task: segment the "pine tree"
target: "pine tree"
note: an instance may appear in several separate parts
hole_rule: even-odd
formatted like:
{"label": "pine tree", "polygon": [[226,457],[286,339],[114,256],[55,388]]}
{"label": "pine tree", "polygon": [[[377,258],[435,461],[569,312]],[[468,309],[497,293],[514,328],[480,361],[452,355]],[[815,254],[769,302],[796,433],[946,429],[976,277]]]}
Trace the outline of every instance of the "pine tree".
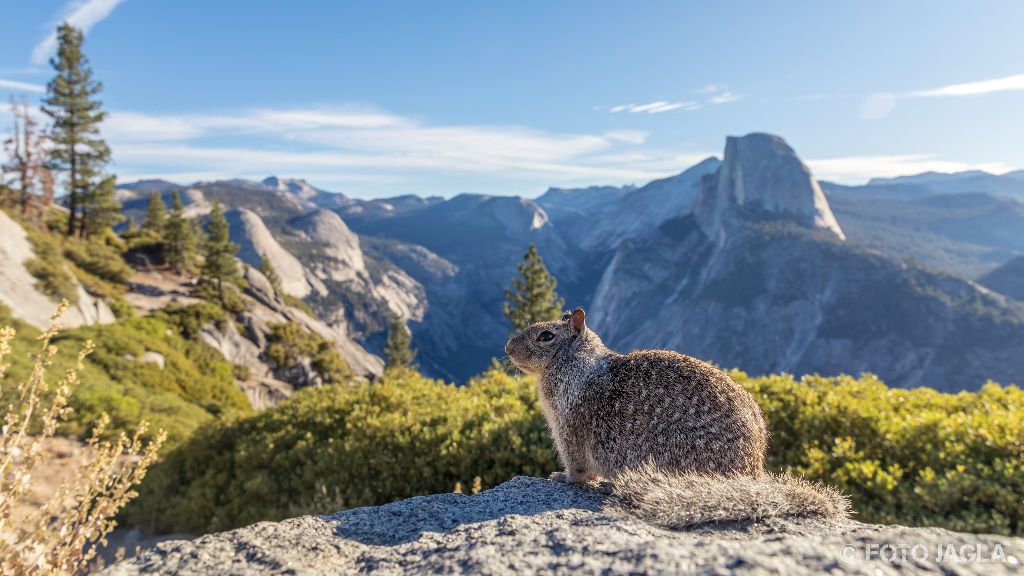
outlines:
{"label": "pine tree", "polygon": [[387,342],[384,351],[387,369],[411,367],[416,352],[411,346],[411,334],[404,321],[398,315],[393,315],[388,327]]}
{"label": "pine tree", "polygon": [[281,295],[282,293],[280,276],[277,273],[272,264],[265,254],[261,254],[259,270],[267,279],[270,283],[276,295]]}
{"label": "pine tree", "polygon": [[234,283],[240,280],[238,266],[234,257],[240,248],[229,240],[229,225],[224,215],[223,208],[219,200],[214,200],[208,227],[208,236],[204,244],[204,261],[202,266],[201,275],[202,280],[214,283],[217,289],[218,297],[221,304],[226,305],[224,283]]}
{"label": "pine tree", "polygon": [[167,220],[166,207],[159,192],[154,192],[150,194],[147,206],[146,214],[146,218],[142,227],[143,230],[151,233],[157,237],[162,237],[165,229]]}
{"label": "pine tree", "polygon": [[191,223],[183,217],[184,208],[180,196],[177,191],[172,191],[172,206],[163,231],[165,260],[179,274],[189,271],[194,264],[196,253],[196,235]]}
{"label": "pine tree", "polygon": [[[43,110],[52,120],[50,139],[52,143],[51,158],[55,168],[67,171],[68,210],[67,235],[86,232],[80,217],[83,206],[83,198],[92,189],[97,187],[95,180],[109,159],[109,148],[99,134],[99,124],[106,117],[96,96],[102,89],[102,84],[94,80],[88,60],[81,50],[84,37],[81,31],[66,23],[59,25],[57,55],[49,61],[57,73],[48,84]],[[94,194],[93,204],[106,202],[102,193]]]}
{"label": "pine tree", "polygon": [[81,197],[81,214],[80,233],[82,237],[98,235],[103,233],[121,222],[124,218],[121,212],[121,204],[116,198],[115,192],[116,186],[116,177],[108,176],[97,185],[89,187]]}
{"label": "pine tree", "polygon": [[565,301],[556,292],[557,280],[549,274],[535,245],[531,244],[522,261],[518,266],[519,276],[513,280],[513,290],[505,290],[504,314],[511,322],[515,332],[537,322],[556,320],[561,316]]}

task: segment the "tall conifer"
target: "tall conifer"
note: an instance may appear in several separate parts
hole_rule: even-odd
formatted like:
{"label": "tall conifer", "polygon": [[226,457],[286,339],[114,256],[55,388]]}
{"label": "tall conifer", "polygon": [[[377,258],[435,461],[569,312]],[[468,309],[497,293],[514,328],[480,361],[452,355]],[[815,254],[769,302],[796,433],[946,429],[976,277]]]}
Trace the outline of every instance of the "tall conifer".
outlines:
{"label": "tall conifer", "polygon": [[[110,150],[99,134],[99,125],[106,116],[97,97],[103,85],[93,79],[91,65],[81,49],[84,37],[81,31],[64,22],[58,28],[58,53],[49,61],[57,73],[48,84],[43,110],[52,120],[51,143],[51,160],[55,168],[67,172],[66,187],[68,195],[67,235],[86,234],[82,216],[83,209],[101,209],[111,205],[112,193],[108,197],[103,190],[96,190],[107,181],[97,182],[103,167],[109,160]],[[107,213],[97,215],[99,220],[109,219]],[[93,205],[86,207],[85,200]]]}

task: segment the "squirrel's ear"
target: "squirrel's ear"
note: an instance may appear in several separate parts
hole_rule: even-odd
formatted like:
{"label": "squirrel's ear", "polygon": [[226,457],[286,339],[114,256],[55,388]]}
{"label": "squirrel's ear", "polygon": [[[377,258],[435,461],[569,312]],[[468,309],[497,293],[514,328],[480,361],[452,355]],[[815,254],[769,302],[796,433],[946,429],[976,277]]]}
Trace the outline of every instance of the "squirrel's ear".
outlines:
{"label": "squirrel's ear", "polygon": [[581,333],[586,330],[585,313],[581,307],[577,307],[571,314],[571,326],[574,332]]}

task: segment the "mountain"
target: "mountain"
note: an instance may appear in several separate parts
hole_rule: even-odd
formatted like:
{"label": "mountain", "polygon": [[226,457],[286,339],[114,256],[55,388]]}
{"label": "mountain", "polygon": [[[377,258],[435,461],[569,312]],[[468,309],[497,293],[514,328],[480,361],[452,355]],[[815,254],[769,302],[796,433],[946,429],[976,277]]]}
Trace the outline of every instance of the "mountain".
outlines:
{"label": "mountain", "polygon": [[428,202],[415,209],[347,220],[360,237],[374,237],[376,253],[386,260],[403,263],[403,268],[426,289],[426,311],[421,322],[411,324],[415,345],[419,349],[418,362],[428,372],[461,381],[481,372],[493,357],[499,356],[510,328],[502,313],[503,292],[517,272],[516,266],[531,243],[536,243],[548,266],[560,282],[559,289],[569,303],[585,304],[587,285],[593,285],[599,271],[588,268],[589,260],[585,252],[567,241],[552,224],[547,214],[536,202],[522,198],[464,194],[441,202]]}
{"label": "mountain", "polygon": [[701,229],[711,238],[721,243],[737,224],[746,219],[753,218],[787,219],[805,227],[826,230],[841,239],[845,237],[817,181],[791,148],[780,137],[756,133],[741,137],[727,137],[724,160],[715,173],[702,179],[700,192],[695,200],[693,209]]}
{"label": "mountain", "polygon": [[583,249],[597,251],[613,249],[624,240],[635,237],[658,226],[662,222],[675,216],[689,212],[697,193],[701,178],[717,169],[720,161],[712,156],[678,175],[654,181],[640,188],[593,187],[582,189],[550,189],[536,201],[550,216],[555,225]]}
{"label": "mountain", "polygon": [[327,290],[316,278],[309,274],[301,262],[292,254],[282,247],[260,217],[253,211],[243,208],[231,209],[225,213],[230,229],[230,240],[239,246],[238,259],[258,269],[263,258],[267,259],[280,278],[282,291],[298,298],[304,298],[316,291],[324,294]]}
{"label": "mountain", "polygon": [[665,346],[756,374],[779,372],[832,374],[871,371],[896,386],[928,386],[942,390],[974,389],[988,380],[1024,383],[1024,307],[959,278],[912,265],[848,241],[809,170],[780,138],[757,134],[729,139],[718,173],[704,177],[693,213],[670,219],[648,235],[620,245],[603,275],[591,306],[592,324],[611,346],[623,349]]}
{"label": "mountain", "polygon": [[[873,178],[866,185],[877,193],[886,191],[905,193],[909,190],[911,194],[918,193],[933,194],[983,193],[999,196],[1005,196],[1024,202],[1024,171],[1011,172],[1001,175],[995,175],[984,171],[974,170],[954,173],[927,172],[915,175],[890,178]],[[888,191],[888,187],[898,187]]]}
{"label": "mountain", "polygon": [[396,314],[410,323],[419,367],[427,374],[461,382],[482,371],[501,349],[510,326],[502,314],[503,296],[528,245],[536,243],[568,306],[588,306],[593,324],[618,348],[665,346],[754,372],[877,372],[898,385],[955,389],[976,387],[984,378],[1021,382],[1021,363],[1009,348],[1020,340],[1021,304],[968,281],[1024,251],[1024,207],[1012,198],[962,187],[989,177],[1011,181],[1020,175],[923,175],[854,187],[818,182],[785,140],[767,133],[727,138],[723,159],[709,158],[679,174],[638,187],[552,188],[535,200],[464,193],[449,199],[411,195],[365,200],[324,191],[301,179],[230,180],[179,186],[157,180],[132,184],[119,191],[127,209],[141,215],[150,192],[183,192],[194,217],[201,217],[215,197],[226,205],[242,260],[256,267],[265,253],[286,282],[285,293],[301,298],[327,326],[372,353],[381,353],[389,319]]}
{"label": "mountain", "polygon": [[891,197],[883,195],[871,195],[860,187],[843,187],[825,183],[824,187],[834,212],[843,224],[844,231],[852,241],[893,255],[912,259],[934,268],[969,278],[974,278],[1024,252],[1024,204],[1010,198],[983,193],[958,193],[905,197]]}
{"label": "mountain", "polygon": [[983,286],[1024,303],[1024,256],[1019,256],[979,278],[978,282]]}

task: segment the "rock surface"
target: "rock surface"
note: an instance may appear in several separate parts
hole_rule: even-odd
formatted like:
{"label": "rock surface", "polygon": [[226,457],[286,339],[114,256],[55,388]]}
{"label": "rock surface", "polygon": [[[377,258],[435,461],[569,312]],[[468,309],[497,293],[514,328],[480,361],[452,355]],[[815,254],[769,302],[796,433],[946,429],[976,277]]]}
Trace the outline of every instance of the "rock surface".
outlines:
{"label": "rock surface", "polygon": [[[0,303],[6,306],[14,316],[39,329],[46,329],[50,323],[50,317],[59,305],[57,301],[36,289],[36,280],[25,267],[25,263],[36,256],[24,228],[4,212],[0,211],[0,255]],[[77,289],[78,302],[70,307],[60,321],[61,326],[71,328],[89,324],[115,322],[114,315],[104,300],[91,296],[78,284]]]}
{"label": "rock surface", "polygon": [[229,223],[231,240],[239,246],[238,258],[254,267],[259,268],[262,258],[267,258],[280,279],[282,291],[301,299],[312,293],[314,287],[309,280],[307,272],[298,259],[281,246],[259,216],[251,210],[241,208],[228,211],[225,215]]}
{"label": "rock surface", "polygon": [[[869,525],[853,522],[834,524],[785,522],[684,532],[667,531],[604,509],[609,499],[593,491],[534,478],[520,477],[474,496],[450,494],[413,498],[384,506],[353,509],[328,516],[307,516],[276,523],[265,522],[229,532],[204,536],[192,541],[162,542],[139,556],[108,568],[104,573],[111,576],[146,574],[230,574],[469,573],[526,574],[540,573],[765,574],[889,574],[899,572],[993,575],[1019,573],[1024,555],[1024,539],[950,532],[943,529]],[[896,549],[896,555],[874,552],[887,543]]]}
{"label": "rock surface", "polygon": [[710,237],[722,243],[735,221],[746,215],[782,217],[807,227],[827,230],[841,239],[845,237],[817,181],[789,145],[779,137],[770,134],[754,133],[741,137],[728,137],[723,160],[715,175],[707,178],[702,182],[702,189],[694,204],[694,212],[702,229]]}

